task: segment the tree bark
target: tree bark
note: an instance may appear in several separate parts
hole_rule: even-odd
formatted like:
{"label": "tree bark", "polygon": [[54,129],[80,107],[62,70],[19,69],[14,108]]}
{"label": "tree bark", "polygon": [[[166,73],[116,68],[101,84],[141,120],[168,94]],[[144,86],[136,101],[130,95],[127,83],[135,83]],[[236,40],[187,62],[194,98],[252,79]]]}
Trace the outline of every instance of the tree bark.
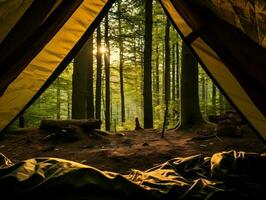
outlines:
{"label": "tree bark", "polygon": [[91,35],[88,41],[88,76],[87,75],[88,80],[87,87],[88,85],[87,94],[87,118],[94,118],[94,104],[93,81],[93,35]]}
{"label": "tree bark", "polygon": [[88,71],[89,61],[88,57],[89,47],[88,42],[86,42],[74,60],[73,69],[72,90],[72,118],[75,119],[85,119],[87,116],[87,99]]}
{"label": "tree bark", "polygon": [[110,52],[109,35],[109,26],[108,21],[109,21],[108,17],[108,13],[105,18],[105,42],[106,46],[105,59],[105,128],[108,132],[110,129]]}
{"label": "tree bark", "polygon": [[176,46],[176,96],[178,100],[179,98],[179,91],[180,85],[179,70],[179,45],[177,41]]}
{"label": "tree bark", "polygon": [[95,112],[96,119],[101,119],[101,97],[102,79],[102,62],[101,47],[101,30],[100,26],[98,26],[97,31],[97,69],[96,86],[96,101],[95,99],[96,114]]}
{"label": "tree bark", "polygon": [[169,100],[170,94],[170,52],[169,39],[170,23],[169,19],[165,19],[167,20],[165,28],[165,66],[164,77],[165,82],[164,84],[165,90],[165,96],[164,103],[167,104]]}
{"label": "tree bark", "polygon": [[61,106],[60,93],[61,93],[60,84],[60,78],[59,76],[56,80],[56,113],[57,113],[56,117],[57,115],[56,119],[60,119],[60,115],[61,113],[60,114],[61,109],[60,111]]}
{"label": "tree bark", "polygon": [[175,44],[172,44],[172,81],[171,79],[172,87],[172,100],[175,101],[176,99],[176,84],[175,86],[176,82],[176,77],[175,72],[176,74],[175,70],[176,68],[175,59]]}
{"label": "tree bark", "polygon": [[212,85],[212,102],[213,114],[216,115],[216,87],[214,83]]}
{"label": "tree bark", "polygon": [[203,74],[201,79],[202,89],[202,107],[204,114],[204,116],[207,116],[206,109],[206,87],[204,86],[206,86],[205,82],[205,78]]}
{"label": "tree bark", "polygon": [[219,97],[219,102],[220,110],[220,114],[224,112],[224,101],[222,92],[220,90]]}
{"label": "tree bark", "polygon": [[67,92],[67,119],[70,119],[71,117],[71,92],[69,89]]}
{"label": "tree bark", "polygon": [[19,128],[25,128],[25,118],[23,114],[22,113],[19,117]]}
{"label": "tree bark", "polygon": [[144,128],[153,128],[153,119],[152,98],[152,0],[146,0],[145,3],[145,33],[144,40],[145,38],[144,55],[144,88],[143,92],[144,98]]}
{"label": "tree bark", "polygon": [[185,129],[190,128],[196,125],[203,123],[203,119],[201,114],[200,111],[199,103],[198,86],[198,64],[196,60],[188,48],[183,44],[182,52],[181,85],[181,113],[180,120],[179,129]]}
{"label": "tree bark", "polygon": [[157,43],[156,48],[156,68],[155,72],[156,82],[155,90],[156,94],[157,105],[161,104],[160,103],[160,86],[159,71],[159,47]]}
{"label": "tree bark", "polygon": [[120,60],[119,68],[120,76],[120,87],[121,105],[121,120],[123,124],[125,121],[125,106],[124,89],[124,84],[123,67],[123,48],[122,33],[121,16],[121,4],[119,0],[118,2],[118,9],[117,7],[118,15],[118,22],[119,40],[119,44],[120,54],[119,52]]}

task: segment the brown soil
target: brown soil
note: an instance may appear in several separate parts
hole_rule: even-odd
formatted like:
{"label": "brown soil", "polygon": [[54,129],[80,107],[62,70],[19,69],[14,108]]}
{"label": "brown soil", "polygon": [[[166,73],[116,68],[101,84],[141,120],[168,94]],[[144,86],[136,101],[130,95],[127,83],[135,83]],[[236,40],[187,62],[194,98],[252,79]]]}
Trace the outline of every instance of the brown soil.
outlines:
{"label": "brown soil", "polygon": [[47,133],[38,129],[29,129],[26,131],[13,131],[0,140],[0,151],[14,162],[16,162],[34,157],[57,157],[87,164],[102,170],[107,170],[122,173],[128,173],[131,168],[144,170],[152,167],[174,157],[184,157],[199,154],[209,156],[216,152],[231,150],[245,151],[252,152],[265,153],[266,147],[262,140],[254,133],[245,134],[241,137],[225,137],[221,138],[215,137],[203,140],[197,140],[191,139],[200,135],[205,132],[206,127],[199,130],[181,131],[169,130],[165,133],[165,137],[161,139],[159,131],[154,129],[141,130],[137,131],[124,132],[124,136],[98,137],[91,137],[87,136],[83,139],[75,142],[66,143],[58,142],[49,143],[43,142],[43,138],[47,137]]}

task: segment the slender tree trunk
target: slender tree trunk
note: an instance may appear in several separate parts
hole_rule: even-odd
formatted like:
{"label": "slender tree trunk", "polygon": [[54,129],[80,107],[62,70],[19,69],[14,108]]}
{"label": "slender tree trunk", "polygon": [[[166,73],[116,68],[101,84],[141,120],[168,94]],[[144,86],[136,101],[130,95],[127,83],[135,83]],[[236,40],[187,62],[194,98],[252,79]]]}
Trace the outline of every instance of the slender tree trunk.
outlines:
{"label": "slender tree trunk", "polygon": [[144,88],[143,92],[144,98],[144,128],[153,128],[153,119],[152,98],[152,0],[146,0],[145,3],[145,35],[144,60]]}
{"label": "slender tree trunk", "polygon": [[25,118],[23,114],[22,113],[19,117],[19,128],[25,128]]}
{"label": "slender tree trunk", "polygon": [[160,103],[160,98],[159,94],[160,95],[159,91],[160,87],[159,70],[159,47],[157,43],[156,48],[156,66],[155,75],[156,79],[155,83],[156,81],[156,85],[155,87],[157,104],[158,106]]}
{"label": "slender tree trunk", "polygon": [[61,91],[60,86],[60,78],[59,76],[56,80],[56,98],[57,96],[56,101],[56,109],[57,113],[56,118],[59,119],[60,119],[61,109],[60,111],[61,106],[60,95]]}
{"label": "slender tree trunk", "polygon": [[212,103],[213,113],[215,116],[216,112],[216,87],[214,83],[212,85]]}
{"label": "slender tree trunk", "polygon": [[120,1],[118,1],[118,23],[119,39],[120,59],[119,69],[120,75],[120,87],[121,105],[121,120],[123,124],[125,121],[125,105],[124,90],[124,86],[123,65],[123,61],[124,63],[123,56],[123,48],[122,33],[121,20],[121,16],[120,11],[121,13],[121,8]]}
{"label": "slender tree trunk", "polygon": [[223,95],[221,91],[220,90],[219,97],[219,103],[220,109],[220,113],[223,113],[224,111],[224,104]]}
{"label": "slender tree trunk", "polygon": [[[134,38],[134,64],[135,71],[138,72],[137,56],[136,38]],[[136,116],[138,116],[139,118],[140,114],[139,107],[140,109],[139,103],[140,105],[139,95],[135,95],[135,99],[136,105],[135,103]],[[140,75],[139,77],[138,75],[138,78],[134,79],[134,83],[135,85],[134,89],[136,94],[140,93],[139,92],[139,88],[138,86],[140,81],[139,80]]]}
{"label": "slender tree trunk", "polygon": [[165,97],[164,101],[166,105],[167,104],[169,100],[170,94],[170,53],[169,38],[170,22],[168,18],[167,20],[165,30],[165,69],[164,74],[165,86],[164,84],[165,90]]}
{"label": "slender tree trunk", "polygon": [[200,111],[199,103],[198,86],[198,65],[196,60],[188,48],[183,43],[182,52],[182,62],[181,83],[181,112],[179,128],[181,129],[185,129],[190,128],[196,125],[203,123],[203,119],[201,114]]}
{"label": "slender tree trunk", "polygon": [[202,108],[204,112],[204,116],[206,116],[206,94],[205,81],[205,77],[203,74],[201,79],[202,87]]}
{"label": "slender tree trunk", "polygon": [[67,119],[70,119],[71,117],[71,92],[69,89],[67,92]]}
{"label": "slender tree trunk", "polygon": [[98,26],[97,31],[97,69],[96,86],[96,98],[95,102],[96,110],[96,119],[101,119],[101,97],[102,79],[102,62],[101,47],[101,30],[100,26]]}
{"label": "slender tree trunk", "polygon": [[176,77],[175,72],[176,74],[175,69],[176,69],[175,58],[175,44],[172,44],[172,81],[171,79],[172,87],[172,100],[175,101],[176,97],[176,84],[175,86],[176,82]]}
{"label": "slender tree trunk", "polygon": [[177,41],[176,46],[176,96],[178,100],[179,98],[179,89],[180,85],[179,74],[179,45]]}
{"label": "slender tree trunk", "polygon": [[88,75],[88,79],[87,100],[87,118],[94,118],[94,99],[93,82],[93,35],[91,35],[88,41]]}
{"label": "slender tree trunk", "polygon": [[108,13],[105,18],[105,42],[106,46],[105,59],[105,102],[105,126],[106,130],[110,131],[110,52],[109,35],[109,26],[108,21],[109,21],[108,17]]}
{"label": "slender tree trunk", "polygon": [[163,99],[162,101],[166,100],[165,99],[165,43],[163,44],[162,57],[162,62],[163,60],[162,65],[162,72],[163,70],[162,77],[162,99]]}

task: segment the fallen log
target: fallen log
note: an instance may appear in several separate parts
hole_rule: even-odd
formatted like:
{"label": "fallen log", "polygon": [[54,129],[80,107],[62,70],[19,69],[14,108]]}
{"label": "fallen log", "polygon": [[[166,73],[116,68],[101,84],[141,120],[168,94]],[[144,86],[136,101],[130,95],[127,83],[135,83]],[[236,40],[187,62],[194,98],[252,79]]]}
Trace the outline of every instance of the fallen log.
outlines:
{"label": "fallen log", "polygon": [[40,127],[40,129],[42,129],[48,131],[53,131],[60,130],[71,127],[75,126],[79,127],[84,131],[89,132],[95,129],[100,129],[101,123],[102,123],[101,120],[89,119],[73,119],[71,120],[42,120]]}

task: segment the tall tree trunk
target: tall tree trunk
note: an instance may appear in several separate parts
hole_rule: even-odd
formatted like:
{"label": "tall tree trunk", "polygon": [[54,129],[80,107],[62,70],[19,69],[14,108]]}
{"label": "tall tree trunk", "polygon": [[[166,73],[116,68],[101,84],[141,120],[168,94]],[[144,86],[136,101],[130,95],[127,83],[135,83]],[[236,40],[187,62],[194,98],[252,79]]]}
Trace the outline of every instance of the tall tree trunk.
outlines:
{"label": "tall tree trunk", "polygon": [[67,119],[70,119],[71,117],[71,91],[69,90],[67,90]]}
{"label": "tall tree trunk", "polygon": [[101,119],[101,97],[102,79],[102,63],[101,46],[101,30],[100,26],[98,26],[97,31],[97,69],[96,86],[96,97],[95,101],[96,113],[96,119]]}
{"label": "tall tree trunk", "polygon": [[60,111],[61,106],[60,95],[61,91],[60,86],[60,78],[59,76],[56,80],[56,109],[57,115],[56,115],[57,117],[55,118],[60,119],[61,109]]}
{"label": "tall tree trunk", "polygon": [[165,30],[165,69],[164,74],[165,86],[164,84],[165,90],[165,96],[164,103],[167,104],[169,100],[170,94],[170,54],[169,37],[170,23],[169,19],[165,19],[167,20]]}
{"label": "tall tree trunk", "polygon": [[124,60],[123,59],[123,48],[122,33],[121,16],[121,4],[119,0],[118,2],[118,9],[117,7],[118,15],[118,24],[119,38],[120,60],[119,68],[120,76],[120,87],[121,105],[121,120],[123,124],[125,121],[125,103],[124,92],[124,88],[123,65]]}
{"label": "tall tree trunk", "polygon": [[172,81],[171,79],[172,87],[172,100],[175,101],[176,97],[176,84],[175,86],[176,82],[176,77],[175,72],[176,74],[175,69],[176,69],[175,58],[175,44],[172,44]]}
{"label": "tall tree trunk", "polygon": [[181,129],[185,129],[190,128],[196,125],[203,123],[203,119],[201,114],[200,111],[199,103],[198,86],[198,65],[196,60],[188,48],[183,44],[182,52],[181,83],[181,112],[179,128]]}
{"label": "tall tree trunk", "polygon": [[106,46],[105,59],[105,129],[109,131],[110,129],[110,52],[109,35],[109,26],[108,21],[109,21],[108,17],[108,13],[105,18],[105,42]]}
{"label": "tall tree trunk", "polygon": [[[133,48],[134,56],[134,67],[136,72],[138,72],[137,54],[137,45],[136,38],[134,38],[134,50]],[[139,96],[140,95],[135,95],[135,100],[136,104],[135,105],[136,115],[138,118],[141,114],[140,113],[140,102],[142,99],[142,97],[140,101]],[[140,76],[139,76],[135,79],[134,80],[135,87],[134,88],[136,94],[138,94],[140,89],[139,88],[138,86],[140,81],[139,80]],[[139,75],[139,72],[138,74]]]}
{"label": "tall tree trunk", "polygon": [[179,89],[180,85],[179,74],[179,45],[177,40],[176,47],[176,96],[178,100],[179,98]]}
{"label": "tall tree trunk", "polygon": [[23,114],[23,112],[19,117],[19,128],[25,128],[25,118]]}
{"label": "tall tree trunk", "polygon": [[87,118],[94,118],[94,101],[93,84],[93,35],[91,35],[88,41],[88,76],[88,80],[87,87],[88,85],[87,92]]}
{"label": "tall tree trunk", "polygon": [[202,74],[201,82],[202,86],[202,107],[204,114],[205,117],[206,115],[206,91],[205,84],[206,86],[205,81],[205,76]]}
{"label": "tall tree trunk", "polygon": [[223,113],[224,111],[224,104],[223,95],[221,91],[220,90],[219,97],[219,103],[220,109],[220,113]]}
{"label": "tall tree trunk", "polygon": [[213,113],[215,116],[216,112],[216,87],[214,83],[212,85],[212,103]]}
{"label": "tall tree trunk", "polygon": [[86,42],[74,60],[73,69],[72,90],[72,118],[75,119],[85,119],[87,116],[87,100],[88,80],[88,68],[89,64],[88,53],[90,51],[89,47],[88,42]]}
{"label": "tall tree trunk", "polygon": [[162,65],[162,72],[163,70],[162,77],[162,98],[163,100],[161,101],[165,101],[165,43],[163,44],[162,57],[162,62],[163,60]]}
{"label": "tall tree trunk", "polygon": [[144,38],[145,42],[144,51],[144,88],[143,92],[144,98],[144,128],[153,128],[153,119],[152,98],[152,22],[152,0],[146,0],[145,3],[145,34]]}
{"label": "tall tree trunk", "polygon": [[205,115],[207,118],[208,114],[208,100],[209,102],[208,95],[208,91],[209,93],[208,88],[208,80],[206,76],[205,78]]}
{"label": "tall tree trunk", "polygon": [[160,87],[159,70],[159,47],[157,43],[156,48],[156,64],[155,75],[156,79],[155,83],[156,81],[155,89],[156,95],[157,105],[161,104],[160,103],[160,95],[159,91]]}

